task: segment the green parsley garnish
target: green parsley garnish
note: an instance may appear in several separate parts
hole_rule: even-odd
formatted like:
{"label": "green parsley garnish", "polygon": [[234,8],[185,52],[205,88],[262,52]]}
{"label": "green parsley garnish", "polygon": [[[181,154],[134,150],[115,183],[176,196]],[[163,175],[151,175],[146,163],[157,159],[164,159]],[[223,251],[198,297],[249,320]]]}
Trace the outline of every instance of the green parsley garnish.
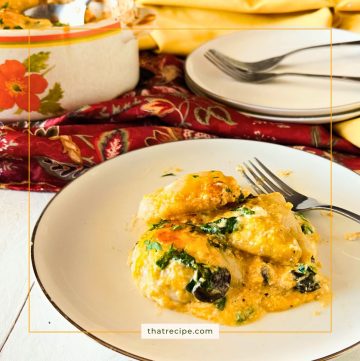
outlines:
{"label": "green parsley garnish", "polygon": [[237,228],[237,217],[231,217],[229,218],[221,218],[213,222],[208,223],[200,226],[199,229],[201,232],[209,234],[223,234],[223,235],[234,232]]}
{"label": "green parsley garnish", "polygon": [[220,311],[224,310],[226,303],[227,300],[226,297],[224,297],[214,302],[214,303],[217,309],[221,310]]}
{"label": "green parsley garnish", "polygon": [[242,323],[248,319],[254,313],[254,309],[253,308],[249,308],[241,312],[237,312],[235,315],[235,319],[238,324]]}
{"label": "green parsley garnish", "polygon": [[240,207],[235,210],[240,212],[240,216],[251,215],[255,214],[255,211],[252,210],[246,207]]}
{"label": "green parsley garnish", "polygon": [[165,224],[169,223],[169,221],[167,220],[162,220],[164,219],[160,220],[158,223],[152,224],[152,225],[149,230],[151,231],[151,230],[163,228]]}
{"label": "green parsley garnish", "polygon": [[147,251],[151,250],[160,251],[162,250],[162,247],[160,243],[155,241],[145,240],[144,244],[146,245],[146,249]]}
{"label": "green parsley garnish", "polygon": [[54,23],[53,22],[53,26],[59,27],[68,26],[68,24],[60,23],[62,22],[58,21]]}
{"label": "green parsley garnish", "polygon": [[312,227],[308,224],[305,223],[301,225],[301,229],[303,233],[307,235],[310,234],[314,233],[314,231]]}
{"label": "green parsley garnish", "polygon": [[171,245],[171,246],[167,252],[158,260],[157,259],[156,265],[160,267],[160,269],[165,269],[169,264],[172,259],[177,260],[178,260],[185,265],[191,267],[191,268],[195,268],[196,263],[194,257],[191,256],[184,251],[182,250],[178,250]]}

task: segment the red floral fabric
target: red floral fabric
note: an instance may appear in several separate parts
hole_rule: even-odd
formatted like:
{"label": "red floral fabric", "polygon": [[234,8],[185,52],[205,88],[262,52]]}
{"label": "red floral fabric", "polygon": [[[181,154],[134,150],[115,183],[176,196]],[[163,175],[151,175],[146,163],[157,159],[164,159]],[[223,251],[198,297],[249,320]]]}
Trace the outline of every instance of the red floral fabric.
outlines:
{"label": "red floral fabric", "polygon": [[[330,135],[329,126],[282,123],[265,121],[243,115],[233,108],[217,103],[209,99],[192,94],[185,85],[183,75],[183,61],[173,56],[143,52],[141,56],[141,81],[136,89],[116,99],[101,103],[87,106],[59,117],[31,123],[29,130],[27,122],[7,123],[0,125],[0,187],[10,189],[44,191],[58,191],[65,185],[85,172],[94,165],[132,150],[163,143],[190,139],[220,137],[258,140],[291,146],[329,158],[330,143],[332,140],[333,160],[355,171],[360,172],[360,149],[343,139]],[[7,102],[18,101],[18,97],[7,98]],[[41,88],[45,85],[39,79],[35,79]],[[0,84],[3,79],[0,72]]]}

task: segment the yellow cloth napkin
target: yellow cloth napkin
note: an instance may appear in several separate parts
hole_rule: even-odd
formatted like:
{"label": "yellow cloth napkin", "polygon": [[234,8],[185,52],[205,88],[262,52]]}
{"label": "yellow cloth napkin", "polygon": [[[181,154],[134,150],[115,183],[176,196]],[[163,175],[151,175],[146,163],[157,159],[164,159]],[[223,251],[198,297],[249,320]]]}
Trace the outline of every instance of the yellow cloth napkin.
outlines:
{"label": "yellow cloth napkin", "polygon": [[137,34],[137,36],[139,45],[139,49],[142,50],[154,50],[158,49],[157,44],[154,39],[150,34],[149,32],[144,31]]}
{"label": "yellow cloth napkin", "polygon": [[356,32],[360,32],[360,11],[358,12],[335,12],[334,19],[334,27],[340,28],[346,30]]}
{"label": "yellow cloth napkin", "polygon": [[360,118],[355,119],[333,124],[334,130],[341,136],[346,139],[353,144],[360,148]]}
{"label": "yellow cloth napkin", "polygon": [[285,0],[137,0],[137,4],[142,5],[158,5],[184,7],[192,7],[208,9],[225,10],[235,12],[264,14],[277,13],[284,13],[319,9],[325,7],[331,7],[335,0],[303,0],[299,1]]}
{"label": "yellow cloth napkin", "polygon": [[292,28],[294,27],[303,28],[313,27],[318,28],[330,27],[332,23],[332,14],[328,7],[314,11],[289,14],[275,15],[256,15],[246,14],[224,11],[220,11],[192,8],[168,7],[152,7],[151,9],[156,15],[156,20],[147,34],[144,31],[139,39],[141,49],[148,49],[155,45],[158,50],[162,52],[186,55],[203,43],[223,34],[242,29],[255,28],[277,27]]}
{"label": "yellow cloth napkin", "polygon": [[335,8],[334,21],[333,26],[342,29],[356,32],[360,32],[360,0],[335,0]]}
{"label": "yellow cloth napkin", "polygon": [[338,11],[360,11],[360,0],[335,0],[335,9]]}

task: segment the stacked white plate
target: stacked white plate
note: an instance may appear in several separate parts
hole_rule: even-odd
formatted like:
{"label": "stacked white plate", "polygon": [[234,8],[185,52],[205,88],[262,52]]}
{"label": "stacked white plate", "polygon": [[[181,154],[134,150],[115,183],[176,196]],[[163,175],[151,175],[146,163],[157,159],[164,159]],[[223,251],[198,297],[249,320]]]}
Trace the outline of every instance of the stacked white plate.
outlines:
{"label": "stacked white plate", "polygon": [[251,62],[283,54],[296,49],[309,46],[360,40],[360,35],[337,29],[294,29],[290,30],[276,29],[265,30],[241,30],[215,39],[201,46],[188,56],[185,67],[186,80],[189,87],[197,94],[207,96],[217,101],[233,106],[248,115],[267,120],[317,124],[342,121],[360,116],[360,81],[330,80],[330,74],[335,75],[360,76],[360,45],[327,47],[303,51],[292,55],[284,59],[272,72],[297,72],[321,74],[329,75],[329,79],[287,76],[281,77],[262,83],[238,82],[222,72],[204,57],[204,53],[209,49],[215,49],[235,59]]}

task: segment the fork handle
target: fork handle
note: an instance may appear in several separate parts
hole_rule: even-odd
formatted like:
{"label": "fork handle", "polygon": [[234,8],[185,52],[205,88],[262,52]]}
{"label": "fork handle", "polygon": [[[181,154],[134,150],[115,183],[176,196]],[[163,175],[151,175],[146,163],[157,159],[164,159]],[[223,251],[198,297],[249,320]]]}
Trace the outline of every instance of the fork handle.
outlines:
{"label": "fork handle", "polygon": [[359,223],[360,223],[360,215],[357,214],[353,212],[347,210],[340,207],[327,205],[318,205],[308,208],[310,209],[314,209],[329,210],[342,215]]}
{"label": "fork handle", "polygon": [[330,75],[319,74],[301,73],[289,72],[286,72],[282,73],[265,73],[270,75],[271,74],[275,76],[300,76],[309,77],[326,78],[328,79],[333,78],[331,79],[345,80],[360,81],[360,77],[346,76],[338,75],[334,75],[330,76]]}
{"label": "fork handle", "polygon": [[320,48],[327,47],[333,46],[331,47],[339,46],[358,45],[360,45],[360,40],[357,41],[351,41],[347,42],[335,43],[329,44],[331,43],[326,44],[316,45],[302,48],[296,49],[285,54],[283,55],[288,55],[296,53],[302,51],[307,50]]}

